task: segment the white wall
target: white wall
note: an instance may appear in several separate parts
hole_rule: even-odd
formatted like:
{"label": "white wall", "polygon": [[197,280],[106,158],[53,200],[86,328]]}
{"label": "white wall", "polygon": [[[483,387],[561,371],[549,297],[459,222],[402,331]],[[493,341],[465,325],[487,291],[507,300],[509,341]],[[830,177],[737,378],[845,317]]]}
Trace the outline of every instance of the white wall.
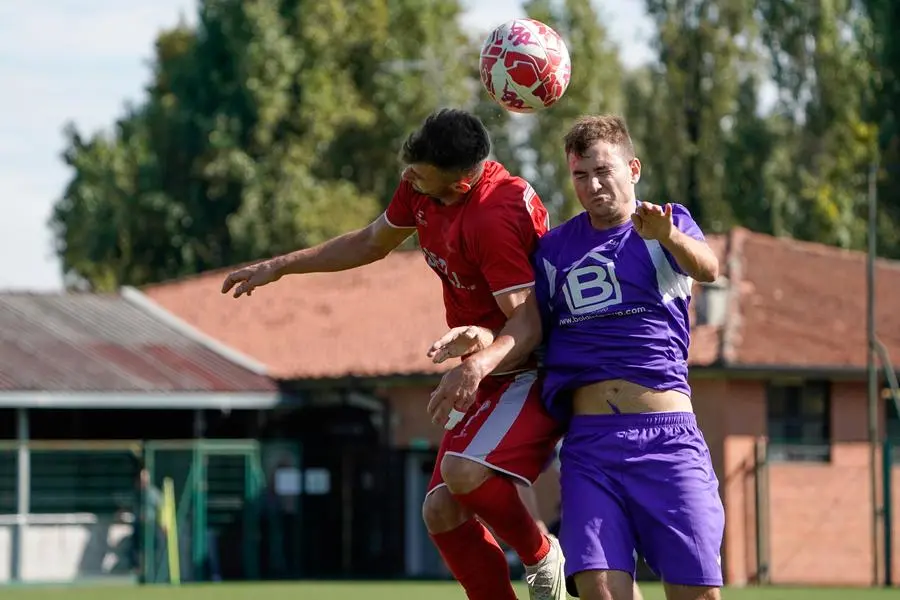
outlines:
{"label": "white wall", "polygon": [[[132,525],[113,518],[100,518],[92,514],[63,514],[59,515],[31,515],[25,528],[22,545],[21,570],[22,582],[66,582],[78,579],[130,574],[131,562],[128,551],[131,541]],[[0,584],[11,582],[14,561],[13,546],[16,515],[0,515]]]}

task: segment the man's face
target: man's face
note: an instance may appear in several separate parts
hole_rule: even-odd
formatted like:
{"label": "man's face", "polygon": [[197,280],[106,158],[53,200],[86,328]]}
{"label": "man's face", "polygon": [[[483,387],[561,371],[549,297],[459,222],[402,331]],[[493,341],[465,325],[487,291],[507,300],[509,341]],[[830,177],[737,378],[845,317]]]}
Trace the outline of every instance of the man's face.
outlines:
{"label": "man's face", "polygon": [[402,173],[402,178],[410,183],[417,192],[439,199],[446,199],[454,196],[460,192],[461,179],[454,176],[431,165],[420,163],[416,163],[407,166]]}
{"label": "man's face", "polygon": [[568,164],[574,187],[579,201],[595,222],[616,222],[627,217],[632,211],[635,200],[635,185],[639,179],[641,170],[640,161],[636,158],[626,159],[616,145],[598,141],[589,148],[583,156],[568,154]]}

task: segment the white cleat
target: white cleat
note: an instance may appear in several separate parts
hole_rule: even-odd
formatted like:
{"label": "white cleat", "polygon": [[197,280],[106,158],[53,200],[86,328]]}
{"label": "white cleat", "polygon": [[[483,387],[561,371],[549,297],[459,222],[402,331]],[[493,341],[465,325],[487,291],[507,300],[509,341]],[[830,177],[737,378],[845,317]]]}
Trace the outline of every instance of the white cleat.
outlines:
{"label": "white cleat", "polygon": [[555,536],[547,535],[550,545],[550,551],[542,560],[535,565],[525,567],[526,572],[525,579],[528,586],[530,600],[566,600],[567,596],[564,570],[565,560],[559,542]]}

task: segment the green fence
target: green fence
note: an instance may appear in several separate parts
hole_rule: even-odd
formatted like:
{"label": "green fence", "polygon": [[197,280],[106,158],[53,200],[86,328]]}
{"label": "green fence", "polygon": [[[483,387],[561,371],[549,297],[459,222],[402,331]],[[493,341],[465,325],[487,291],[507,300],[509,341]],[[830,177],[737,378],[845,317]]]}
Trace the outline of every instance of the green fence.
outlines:
{"label": "green fence", "polygon": [[[179,575],[186,580],[220,579],[222,575],[222,536],[237,537],[241,555],[241,579],[260,579],[261,512],[262,492],[265,484],[259,444],[253,441],[235,442],[207,442],[196,443],[150,443],[145,448],[145,463],[152,483],[158,494],[158,506],[146,506],[155,502],[150,494],[145,496],[145,510],[156,518],[150,519],[142,534],[146,559],[144,575],[147,582],[169,581],[171,575],[169,555],[177,546]],[[166,480],[171,481],[174,496],[175,534],[168,533],[173,524],[161,511],[166,507],[164,487]],[[165,527],[159,527],[160,517],[165,521]]]}
{"label": "green fence", "polygon": [[[282,576],[293,576],[290,566],[277,564],[287,538],[298,544],[300,538],[284,528],[282,499],[273,503],[272,489],[276,472],[286,469],[296,474],[301,468],[299,444],[288,442],[261,442],[254,440],[193,440],[143,442],[33,441],[23,446],[13,443],[0,443],[0,527],[10,528],[8,548],[0,544],[0,560],[9,562],[10,581],[35,582],[121,577],[156,583],[226,579],[262,579],[276,572]],[[40,548],[40,562],[23,552],[24,546]],[[18,514],[24,498],[27,511]],[[300,519],[290,519],[296,527]]]}

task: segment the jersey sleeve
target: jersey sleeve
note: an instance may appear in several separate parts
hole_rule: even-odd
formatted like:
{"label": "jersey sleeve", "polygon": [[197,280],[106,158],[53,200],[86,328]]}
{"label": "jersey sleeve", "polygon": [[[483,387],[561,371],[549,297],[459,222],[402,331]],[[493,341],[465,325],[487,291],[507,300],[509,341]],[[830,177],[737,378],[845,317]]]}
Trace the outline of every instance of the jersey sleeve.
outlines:
{"label": "jersey sleeve", "polygon": [[532,286],[535,280],[531,257],[537,241],[537,233],[523,199],[520,204],[504,199],[498,206],[482,213],[473,229],[471,243],[482,274],[495,296],[504,293]]}
{"label": "jersey sleeve", "polygon": [[385,211],[384,216],[390,226],[397,228],[415,228],[416,226],[413,204],[414,196],[409,182],[403,181],[398,186],[395,191],[391,201]]}
{"label": "jersey sleeve", "polygon": [[701,241],[705,241],[705,237],[699,226],[694,220],[689,211],[686,207],[680,204],[672,203],[672,210],[673,224],[678,230],[696,240]]}

